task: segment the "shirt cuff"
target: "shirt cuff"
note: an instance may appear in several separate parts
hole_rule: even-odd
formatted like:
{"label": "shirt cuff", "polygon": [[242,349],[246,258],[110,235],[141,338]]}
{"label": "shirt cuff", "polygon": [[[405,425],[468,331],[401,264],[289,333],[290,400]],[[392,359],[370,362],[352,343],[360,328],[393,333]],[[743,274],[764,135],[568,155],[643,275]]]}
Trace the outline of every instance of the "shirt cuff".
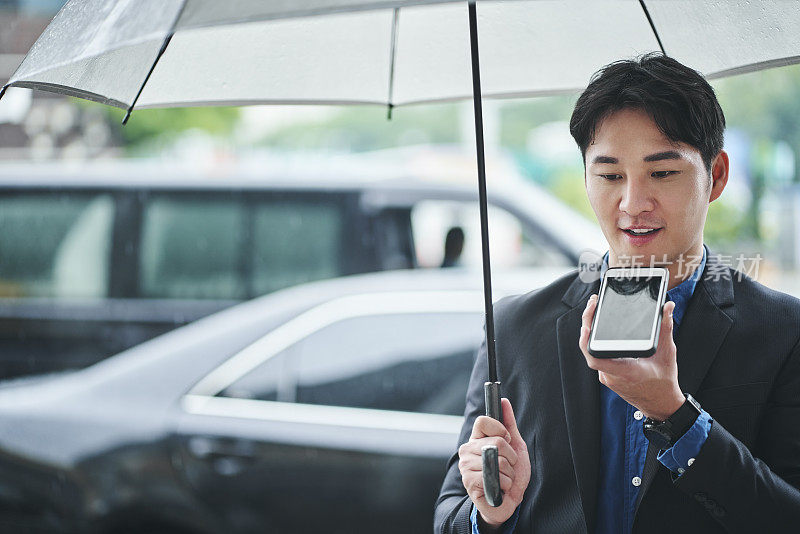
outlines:
{"label": "shirt cuff", "polygon": [[[512,534],[518,520],[520,509],[519,505],[515,510],[514,514],[503,524],[500,530],[501,534]],[[478,509],[473,503],[470,516],[471,526],[471,534],[481,534],[479,530],[477,517]]]}
{"label": "shirt cuff", "polygon": [[678,476],[682,475],[698,455],[709,434],[713,421],[710,415],[706,412],[703,409],[695,422],[685,434],[678,439],[674,445],[670,448],[659,452],[657,459],[666,467],[671,471]]}

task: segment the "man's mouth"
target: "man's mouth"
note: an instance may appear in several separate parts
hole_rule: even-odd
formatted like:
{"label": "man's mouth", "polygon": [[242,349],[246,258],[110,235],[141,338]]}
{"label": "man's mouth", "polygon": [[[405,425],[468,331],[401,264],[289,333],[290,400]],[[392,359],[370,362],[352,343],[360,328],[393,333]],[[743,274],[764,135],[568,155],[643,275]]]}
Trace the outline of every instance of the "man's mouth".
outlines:
{"label": "man's mouth", "polygon": [[623,231],[632,236],[644,236],[653,234],[659,231],[662,228],[651,228],[647,229],[643,228],[630,228],[628,229],[622,229]]}
{"label": "man's mouth", "polygon": [[627,234],[625,240],[629,245],[636,247],[641,247],[646,245],[656,239],[663,227],[659,228],[631,228],[621,229],[621,231]]}

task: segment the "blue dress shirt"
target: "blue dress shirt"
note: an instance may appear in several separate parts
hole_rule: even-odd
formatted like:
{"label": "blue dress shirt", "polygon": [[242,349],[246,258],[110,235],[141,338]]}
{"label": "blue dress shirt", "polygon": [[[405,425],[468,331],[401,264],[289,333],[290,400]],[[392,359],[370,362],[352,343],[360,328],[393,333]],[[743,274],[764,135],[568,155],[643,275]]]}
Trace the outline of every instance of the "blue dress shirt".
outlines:
{"label": "blue dress shirt", "polygon": [[[648,443],[644,436],[642,426],[643,414],[625,401],[609,388],[600,383],[600,407],[601,425],[600,456],[605,460],[600,466],[597,524],[596,534],[610,534],[629,533],[632,529],[637,497],[643,471]],[[658,460],[679,477],[698,454],[710,431],[712,420],[708,413],[703,411],[694,424],[670,449],[659,451]],[[702,261],[692,275],[667,293],[667,299],[675,302],[673,336],[680,325],[688,303],[705,266],[707,253],[704,245]],[[501,533],[511,534],[518,520],[520,510],[518,506],[513,515],[504,523]],[[477,509],[473,504],[470,516],[473,534],[480,534],[477,522]],[[608,267],[608,253],[605,253],[601,270],[601,277]]]}

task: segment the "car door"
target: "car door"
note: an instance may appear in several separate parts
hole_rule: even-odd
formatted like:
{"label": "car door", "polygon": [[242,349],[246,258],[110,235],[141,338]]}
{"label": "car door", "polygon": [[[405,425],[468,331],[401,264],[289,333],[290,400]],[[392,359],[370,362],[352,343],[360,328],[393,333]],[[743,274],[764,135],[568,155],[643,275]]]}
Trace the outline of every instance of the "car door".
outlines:
{"label": "car door", "polygon": [[309,311],[273,331],[211,373],[183,399],[183,414],[175,444],[182,476],[201,501],[235,532],[421,532],[431,529],[433,508],[449,456],[454,452],[462,421],[467,383],[482,334],[481,298],[479,293],[442,292],[386,293],[339,298]]}

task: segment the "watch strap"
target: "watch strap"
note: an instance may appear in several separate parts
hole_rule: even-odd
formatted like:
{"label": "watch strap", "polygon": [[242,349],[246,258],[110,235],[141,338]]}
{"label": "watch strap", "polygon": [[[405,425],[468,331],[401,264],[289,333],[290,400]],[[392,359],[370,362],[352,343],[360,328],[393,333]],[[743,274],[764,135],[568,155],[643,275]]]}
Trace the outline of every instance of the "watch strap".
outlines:
{"label": "watch strap", "polygon": [[698,402],[690,394],[685,394],[686,400],[676,412],[671,415],[668,419],[671,423],[670,431],[674,434],[673,442],[686,433],[696,421],[702,410]]}
{"label": "watch strap", "polygon": [[645,435],[650,441],[652,441],[662,450],[668,449],[691,428],[702,411],[699,403],[689,394],[684,393],[686,400],[678,409],[663,422],[647,418],[643,422],[643,427]]}

